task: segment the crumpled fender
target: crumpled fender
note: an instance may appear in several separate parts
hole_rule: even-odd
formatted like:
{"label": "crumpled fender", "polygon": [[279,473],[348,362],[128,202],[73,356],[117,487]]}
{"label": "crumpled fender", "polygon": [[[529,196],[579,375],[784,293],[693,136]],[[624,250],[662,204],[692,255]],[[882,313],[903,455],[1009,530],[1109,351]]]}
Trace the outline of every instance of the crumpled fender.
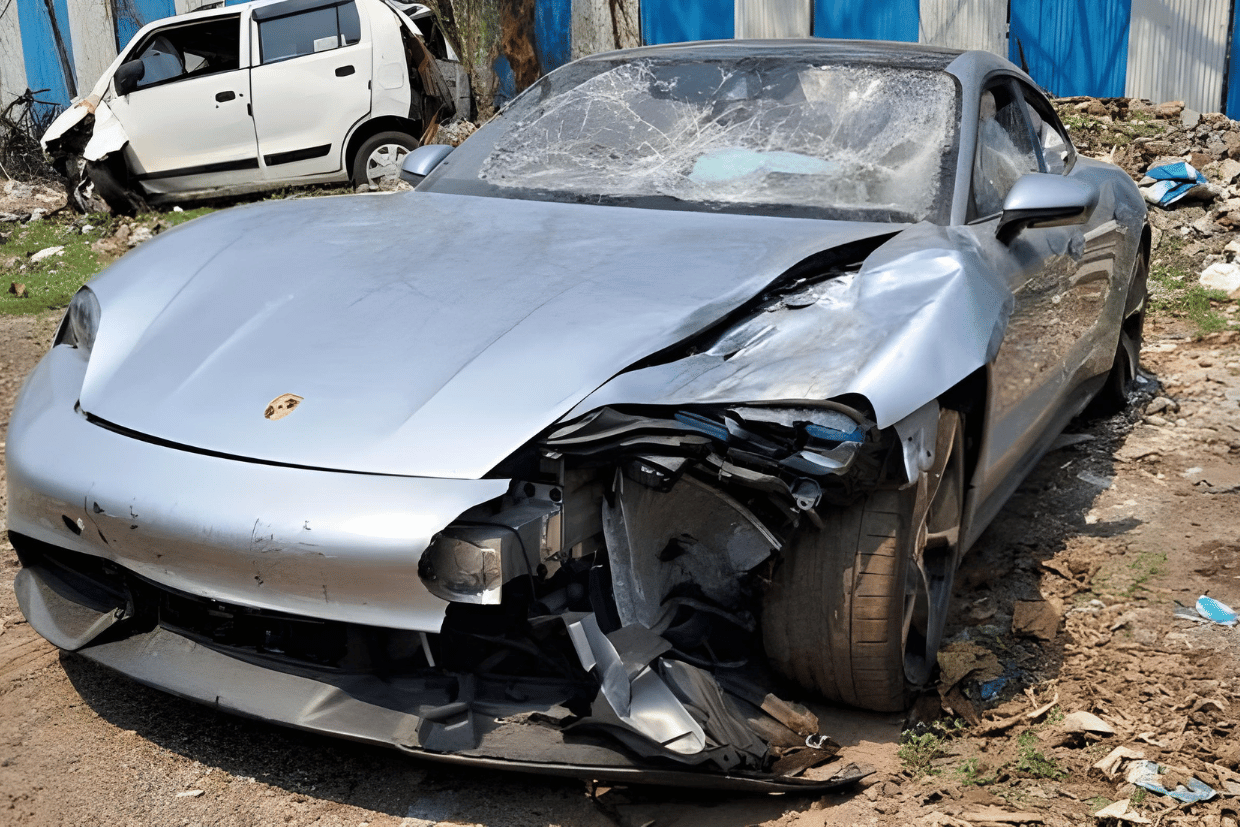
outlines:
{"label": "crumpled fender", "polygon": [[816,284],[742,321],[706,350],[683,359],[620,374],[578,404],[565,420],[606,405],[635,404],[665,405],[738,404],[748,402],[805,404],[849,394],[861,394],[872,404],[879,427],[893,425],[995,358],[1014,305],[1005,258],[968,229],[922,223],[905,230],[874,252],[859,271]]}
{"label": "crumpled fender", "polygon": [[58,115],[45,131],[40,140],[42,146],[45,151],[51,151],[50,145],[57,141],[73,128],[83,121],[87,116],[97,111],[100,99],[99,95],[93,94],[78,101]]}
{"label": "crumpled fender", "polygon": [[83,152],[83,157],[89,161],[99,161],[111,153],[119,151],[127,144],[129,140],[123,126],[105,102],[99,102],[95,109],[95,123],[92,135]]}

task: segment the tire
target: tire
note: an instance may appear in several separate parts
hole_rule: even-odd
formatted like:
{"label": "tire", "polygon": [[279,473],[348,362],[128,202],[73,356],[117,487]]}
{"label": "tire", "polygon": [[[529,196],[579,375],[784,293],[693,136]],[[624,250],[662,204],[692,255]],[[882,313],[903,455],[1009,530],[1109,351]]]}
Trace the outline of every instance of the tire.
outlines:
{"label": "tire", "polygon": [[97,197],[102,199],[113,213],[125,216],[133,216],[141,212],[146,212],[150,210],[143,197],[127,187],[124,183],[128,177],[123,160],[119,160],[122,175],[118,175],[114,163],[104,162],[86,162],[86,173],[94,187],[94,192]]}
{"label": "tire", "polygon": [[1104,417],[1116,414],[1128,407],[1128,397],[1136,378],[1139,367],[1139,356],[1143,341],[1143,329],[1146,303],[1149,261],[1144,251],[1139,251],[1134,266],[1134,270],[1129,287],[1130,296],[1135,293],[1140,299],[1135,308],[1128,312],[1122,323],[1114,361],[1103,386],[1097,393],[1091,405],[1090,414]]}
{"label": "tire", "polygon": [[900,711],[907,707],[913,691],[928,684],[935,667],[959,555],[959,531],[964,491],[964,423],[959,413],[944,408],[940,419],[934,467],[922,474],[918,484],[907,489],[873,491],[851,507],[832,509],[821,514],[822,529],[806,526],[786,548],[763,601],[762,629],[767,655],[773,668],[794,683],[829,700],[876,711]]}
{"label": "tire", "polygon": [[399,179],[400,166],[408,152],[420,145],[417,139],[405,133],[389,131],[376,134],[365,141],[355,155],[352,164],[351,179],[354,186],[368,184],[380,188],[393,188]]}

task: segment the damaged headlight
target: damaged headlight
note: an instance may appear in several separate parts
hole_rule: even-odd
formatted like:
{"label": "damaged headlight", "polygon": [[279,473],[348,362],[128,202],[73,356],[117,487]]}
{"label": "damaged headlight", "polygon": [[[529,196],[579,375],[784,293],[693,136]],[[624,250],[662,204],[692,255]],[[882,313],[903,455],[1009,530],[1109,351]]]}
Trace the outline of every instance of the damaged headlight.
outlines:
{"label": "damaged headlight", "polygon": [[73,297],[65,317],[61,324],[54,342],[54,346],[67,345],[79,350],[84,358],[89,358],[96,337],[101,315],[101,309],[97,298],[89,287],[82,287]]}

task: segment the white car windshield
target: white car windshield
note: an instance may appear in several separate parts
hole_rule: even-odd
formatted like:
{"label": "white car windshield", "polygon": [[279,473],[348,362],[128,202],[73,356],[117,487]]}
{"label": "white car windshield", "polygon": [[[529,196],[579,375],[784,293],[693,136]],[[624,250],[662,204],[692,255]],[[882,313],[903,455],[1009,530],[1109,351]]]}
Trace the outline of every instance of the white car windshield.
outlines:
{"label": "white car windshield", "polygon": [[556,72],[516,100],[502,115],[500,133],[488,142],[485,157],[460,158],[492,195],[657,206],[660,199],[677,202],[678,208],[819,215],[894,221],[915,221],[940,216],[954,158],[958,110],[956,82],[943,71],[880,65],[820,64],[783,58],[763,57],[733,61],[671,61],[647,58],[626,62],[589,62],[568,73]]}

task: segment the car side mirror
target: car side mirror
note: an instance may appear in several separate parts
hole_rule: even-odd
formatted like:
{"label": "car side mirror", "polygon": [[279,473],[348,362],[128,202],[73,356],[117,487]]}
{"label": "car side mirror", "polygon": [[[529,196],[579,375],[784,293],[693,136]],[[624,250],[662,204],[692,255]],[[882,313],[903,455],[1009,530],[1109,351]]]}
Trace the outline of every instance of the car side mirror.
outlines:
{"label": "car side mirror", "polygon": [[1018,178],[1005,199],[996,234],[1001,243],[1008,244],[1025,228],[1064,226],[1084,223],[1088,220],[1097,204],[1098,192],[1094,186],[1062,175],[1043,173],[1028,173]]}
{"label": "car side mirror", "polygon": [[143,78],[145,74],[145,63],[140,59],[133,59],[123,63],[117,68],[114,77],[117,94],[123,97],[136,89],[138,84]]}
{"label": "car side mirror", "polygon": [[399,177],[414,186],[418,184],[453,151],[453,147],[441,144],[429,144],[417,148],[407,154],[402,164]]}

